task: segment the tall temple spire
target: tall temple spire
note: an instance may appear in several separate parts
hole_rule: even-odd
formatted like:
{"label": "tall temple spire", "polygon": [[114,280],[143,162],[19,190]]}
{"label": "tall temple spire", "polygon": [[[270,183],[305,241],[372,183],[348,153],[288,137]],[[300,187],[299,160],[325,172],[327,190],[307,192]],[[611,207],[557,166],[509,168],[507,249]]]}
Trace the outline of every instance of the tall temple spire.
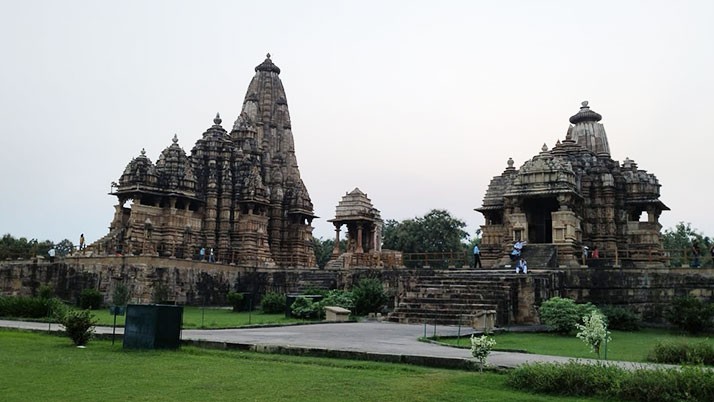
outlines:
{"label": "tall temple spire", "polygon": [[610,155],[608,140],[604,127],[599,121],[603,118],[601,115],[591,110],[588,101],[582,101],[579,112],[569,118],[570,123],[574,125],[568,129],[567,138],[597,154],[602,155]]}

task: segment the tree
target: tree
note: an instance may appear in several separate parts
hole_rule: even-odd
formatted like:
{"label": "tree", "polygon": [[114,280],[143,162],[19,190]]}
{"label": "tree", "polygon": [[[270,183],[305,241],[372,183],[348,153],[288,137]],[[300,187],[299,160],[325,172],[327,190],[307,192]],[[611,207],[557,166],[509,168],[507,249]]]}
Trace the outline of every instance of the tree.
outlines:
{"label": "tree", "polygon": [[37,239],[28,240],[25,236],[18,239],[9,234],[5,234],[0,241],[0,260],[11,259],[30,259],[37,255],[46,256],[48,251],[54,246],[54,243],[48,240],[39,243]]}
{"label": "tree", "polygon": [[712,246],[712,239],[704,235],[691,227],[691,223],[679,222],[674,229],[670,228],[665,230],[663,234],[663,244],[664,248],[670,255],[671,261],[670,266],[680,266],[689,262],[689,258],[691,258],[690,250],[692,243],[696,241],[699,245],[702,252],[705,253]]}
{"label": "tree", "polygon": [[463,229],[466,225],[462,220],[452,217],[448,211],[435,209],[423,216],[398,222],[394,220],[386,220],[383,232],[383,248],[401,251],[407,253],[430,253],[459,252],[463,251],[465,246],[463,242],[469,238],[469,234]]}
{"label": "tree", "polygon": [[57,255],[63,257],[69,255],[74,250],[74,246],[72,242],[68,239],[65,239],[57,243],[55,247],[57,252]]}

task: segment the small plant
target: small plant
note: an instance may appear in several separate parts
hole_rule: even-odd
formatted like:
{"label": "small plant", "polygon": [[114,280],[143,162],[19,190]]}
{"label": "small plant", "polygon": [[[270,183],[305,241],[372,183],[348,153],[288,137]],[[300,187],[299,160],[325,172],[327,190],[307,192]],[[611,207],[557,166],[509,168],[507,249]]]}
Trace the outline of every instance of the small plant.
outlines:
{"label": "small plant", "polygon": [[471,339],[471,355],[479,361],[479,368],[481,372],[486,364],[486,360],[496,343],[495,339],[486,335],[481,335],[480,337],[476,337],[475,334],[472,334]]}
{"label": "small plant", "polygon": [[169,300],[169,287],[162,282],[158,281],[154,283],[154,287],[152,297],[152,301],[157,304],[162,303],[167,303]]}
{"label": "small plant", "polygon": [[113,305],[118,306],[126,306],[130,298],[130,294],[129,290],[126,285],[119,283],[121,284],[117,284],[112,294],[112,301]]}
{"label": "small plant", "polygon": [[665,318],[675,326],[691,334],[700,333],[710,328],[712,324],[712,318],[714,315],[714,305],[703,302],[697,298],[689,296],[679,297],[674,299],[672,304],[665,312]]}
{"label": "small plant", "polygon": [[91,314],[89,310],[73,310],[67,312],[62,319],[61,323],[65,328],[65,332],[75,345],[80,346],[86,345],[92,337],[94,333],[94,327],[96,323],[95,317]]}
{"label": "small plant", "polygon": [[576,336],[590,346],[592,352],[596,353],[599,360],[600,356],[600,349],[603,343],[606,344],[611,341],[610,333],[607,329],[603,315],[597,311],[592,311],[589,316],[582,317],[584,324],[575,323],[576,327],[579,331]]}
{"label": "small plant", "polygon": [[574,300],[567,298],[553,297],[542,303],[540,309],[540,318],[542,323],[551,327],[557,332],[563,334],[567,334],[573,332],[576,328],[576,324],[581,322],[582,317],[589,315],[594,310],[598,309],[590,303],[582,304],[576,304]]}
{"label": "small plant", "polygon": [[240,311],[244,297],[242,293],[234,292],[232,291],[227,293],[227,299],[228,303],[232,306],[233,311],[236,312]]}
{"label": "small plant", "polygon": [[352,293],[354,304],[354,313],[357,315],[365,315],[369,313],[379,311],[383,305],[385,305],[388,299],[384,291],[381,281],[375,278],[367,278],[359,281],[357,285],[353,288]]}
{"label": "small plant", "polygon": [[104,299],[102,293],[95,289],[89,288],[83,290],[80,294],[79,306],[83,309],[97,309],[101,307],[103,303]]}
{"label": "small plant", "polygon": [[274,292],[267,292],[261,299],[261,308],[263,312],[267,314],[271,314],[284,313],[286,305],[286,299],[285,295],[280,293]]}

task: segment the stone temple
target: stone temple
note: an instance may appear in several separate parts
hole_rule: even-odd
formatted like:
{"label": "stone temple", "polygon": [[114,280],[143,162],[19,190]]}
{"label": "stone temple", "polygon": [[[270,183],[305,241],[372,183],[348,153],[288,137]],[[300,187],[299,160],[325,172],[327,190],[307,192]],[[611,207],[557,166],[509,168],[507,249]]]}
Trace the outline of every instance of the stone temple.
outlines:
{"label": "stone temple", "polygon": [[216,116],[213,123],[195,144],[189,155],[180,147],[176,135],[154,164],[143,151],[127,165],[118,182],[113,184],[112,192],[118,199],[109,234],[95,243],[96,247],[110,253],[153,255],[181,258],[196,258],[204,247],[206,260],[213,251],[215,260],[226,263],[267,266],[316,266],[312,242],[313,204],[299,173],[286,95],[279,76],[280,70],[268,57],[255,68],[255,75],[249,85],[242,108],[230,132],[223,128],[220,116]]}
{"label": "stone temple", "polygon": [[587,102],[583,102],[579,112],[570,118],[570,125],[565,138],[549,150],[544,143],[540,153],[516,169],[511,158],[503,174],[492,178],[480,209],[475,209],[484,215],[481,249],[484,265],[494,267],[508,264],[508,254],[515,241],[527,241],[526,250],[536,266],[579,266],[582,262],[582,249],[598,247],[602,263],[641,267],[662,265],[663,248],[658,219],[661,213],[669,208],[660,201],[660,184],[654,175],[638,168],[637,164],[628,158],[621,164],[611,158],[607,135],[600,121],[603,117],[590,109]]}

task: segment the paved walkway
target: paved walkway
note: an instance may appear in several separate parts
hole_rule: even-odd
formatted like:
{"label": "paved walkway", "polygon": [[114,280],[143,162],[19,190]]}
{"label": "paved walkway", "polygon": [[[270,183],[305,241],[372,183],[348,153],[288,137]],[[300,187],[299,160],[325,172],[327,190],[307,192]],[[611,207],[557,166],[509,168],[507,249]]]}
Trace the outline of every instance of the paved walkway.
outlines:
{"label": "paved walkway", "polygon": [[[469,368],[476,367],[469,349],[453,348],[425,342],[419,342],[418,338],[424,336],[425,329],[423,325],[400,324],[388,322],[364,321],[366,322],[329,323],[252,328],[209,330],[184,329],[181,336],[184,343],[213,347],[305,355],[342,357],[382,361],[399,362],[438,367]],[[568,362],[571,358],[534,354],[493,351],[488,358],[489,365],[501,368],[512,368],[528,362]],[[0,327],[14,328],[37,331],[58,331],[62,328],[57,324],[0,320]],[[460,328],[447,326],[426,326],[426,335],[456,336]],[[676,367],[672,366],[624,362],[609,362],[626,368],[641,367]],[[96,333],[104,336],[111,335],[112,327],[96,327]],[[467,338],[469,328],[461,328],[461,334]],[[594,359],[579,359],[583,362],[596,363]],[[116,334],[123,334],[123,328],[117,327]]]}

